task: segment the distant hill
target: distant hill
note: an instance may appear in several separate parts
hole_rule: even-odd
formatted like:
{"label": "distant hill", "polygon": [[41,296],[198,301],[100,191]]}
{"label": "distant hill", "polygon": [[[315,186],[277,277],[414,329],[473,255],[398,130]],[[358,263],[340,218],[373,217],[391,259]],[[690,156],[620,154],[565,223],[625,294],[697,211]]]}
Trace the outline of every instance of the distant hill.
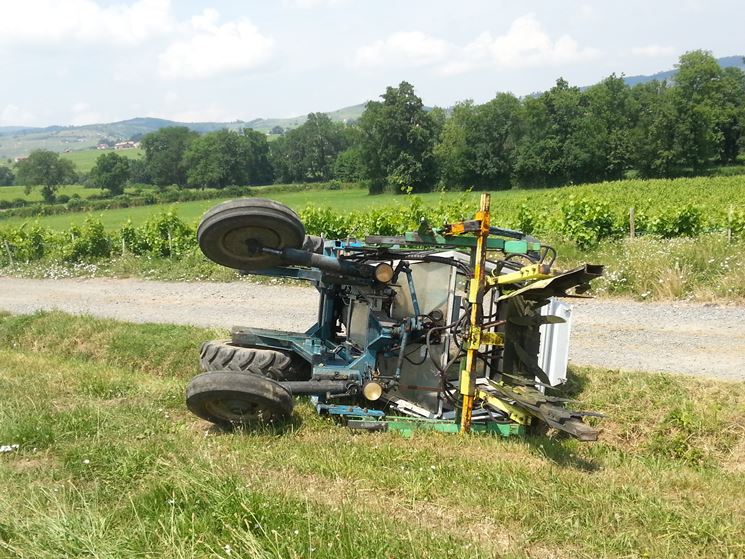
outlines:
{"label": "distant hill", "polygon": [[[633,86],[642,83],[646,83],[655,80],[659,81],[668,80],[674,76],[678,71],[674,69],[672,69],[649,75],[628,76],[624,78],[625,83],[630,86]],[[745,57],[741,56],[730,56],[717,59],[718,63],[722,68],[735,67],[745,71]]]}
{"label": "distant hill", "polygon": [[[111,123],[71,126],[29,127],[10,126],[0,127],[0,159],[12,158],[28,154],[31,150],[41,148],[59,152],[84,150],[93,148],[104,139],[117,140],[128,139],[138,135],[143,135],[167,126],[186,126],[195,131],[203,133],[226,128],[231,129],[250,128],[267,134],[277,125],[286,130],[300,126],[306,121],[307,115],[289,118],[257,119],[250,121],[184,123],[165,119],[142,117]],[[359,118],[364,110],[364,104],[359,104],[327,113],[332,120],[343,122]]]}
{"label": "distant hill", "polygon": [[[43,148],[59,152],[84,150],[93,148],[104,139],[115,140],[129,139],[135,136],[146,134],[167,126],[184,126],[201,133],[227,128],[231,129],[248,128],[267,133],[277,126],[287,130],[298,127],[306,121],[307,115],[287,118],[260,118],[249,121],[185,123],[156,118],[142,117],[111,123],[76,126],[25,127],[15,126],[0,127],[0,159],[9,159],[27,154],[34,149]],[[326,113],[332,120],[342,122],[358,119],[364,110],[365,103],[346,107]],[[650,75],[630,76],[623,79],[630,86],[655,80],[671,79],[677,70],[667,70]],[[717,59],[721,67],[737,67],[745,71],[745,60],[743,56],[732,56]]]}

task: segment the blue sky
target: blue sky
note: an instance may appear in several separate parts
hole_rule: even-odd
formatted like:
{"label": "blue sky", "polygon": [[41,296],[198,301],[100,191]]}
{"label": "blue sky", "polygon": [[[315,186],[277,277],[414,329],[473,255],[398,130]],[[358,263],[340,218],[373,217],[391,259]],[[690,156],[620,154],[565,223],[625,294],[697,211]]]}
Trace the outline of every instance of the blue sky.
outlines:
{"label": "blue sky", "polygon": [[187,121],[252,119],[259,117],[287,117],[314,111],[327,111],[370,100],[404,79],[413,83],[426,104],[445,106],[470,98],[482,103],[500,90],[522,95],[549,88],[560,75],[577,85],[591,84],[613,72],[635,75],[671,68],[681,53],[698,48],[711,50],[716,57],[745,53],[742,37],[745,3],[738,1],[695,0],[618,2],[461,0],[454,2],[431,0],[264,0],[229,1],[121,0],[0,0],[0,65],[3,75],[0,91],[0,126],[20,125],[82,124],[151,116]]}

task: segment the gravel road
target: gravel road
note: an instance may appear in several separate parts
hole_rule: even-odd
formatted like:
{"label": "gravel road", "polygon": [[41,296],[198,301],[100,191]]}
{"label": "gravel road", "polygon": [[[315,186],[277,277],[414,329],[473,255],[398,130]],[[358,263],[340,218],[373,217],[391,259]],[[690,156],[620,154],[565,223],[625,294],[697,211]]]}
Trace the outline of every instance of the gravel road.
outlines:
{"label": "gravel road", "polygon": [[[56,309],[75,314],[88,314],[125,321],[188,324],[211,327],[239,325],[302,331],[316,320],[317,292],[310,288],[252,284],[248,282],[218,283],[197,282],[177,283],[122,279],[95,279],[33,280],[0,277],[0,309],[16,313],[28,313],[42,309]],[[729,380],[745,381],[745,306],[725,306],[679,303],[642,303],[626,300],[574,300],[570,361],[576,364],[600,366],[616,369],[682,373],[711,376]]]}

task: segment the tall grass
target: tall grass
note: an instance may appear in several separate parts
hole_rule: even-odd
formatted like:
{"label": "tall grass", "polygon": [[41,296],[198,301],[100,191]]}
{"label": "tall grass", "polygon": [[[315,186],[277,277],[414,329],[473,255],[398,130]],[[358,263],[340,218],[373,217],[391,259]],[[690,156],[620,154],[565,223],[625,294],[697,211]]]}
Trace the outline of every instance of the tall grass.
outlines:
{"label": "tall grass", "polygon": [[575,371],[565,393],[607,414],[599,443],[583,444],[560,437],[507,440],[479,436],[461,437],[422,432],[409,441],[394,434],[355,434],[316,416],[310,405],[300,402],[290,430],[224,433],[184,411],[183,385],[195,372],[199,342],[224,333],[187,327],[138,325],[53,313],[0,319],[0,444],[19,444],[19,450],[0,454],[0,556],[32,558],[78,557],[453,557],[741,557],[745,552],[741,529],[745,522],[745,385],[665,375],[582,369]]}

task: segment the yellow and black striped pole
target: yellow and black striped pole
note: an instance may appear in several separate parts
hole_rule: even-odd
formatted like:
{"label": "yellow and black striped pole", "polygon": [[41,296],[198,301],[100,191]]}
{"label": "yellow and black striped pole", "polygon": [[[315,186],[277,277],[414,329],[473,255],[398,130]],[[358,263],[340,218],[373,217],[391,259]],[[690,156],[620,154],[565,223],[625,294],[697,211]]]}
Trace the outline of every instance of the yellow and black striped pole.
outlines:
{"label": "yellow and black striped pole", "polygon": [[479,210],[474,218],[481,223],[479,229],[476,233],[477,241],[471,260],[473,275],[469,283],[468,301],[471,305],[470,312],[470,323],[465,366],[461,371],[460,390],[462,397],[462,407],[460,419],[460,433],[466,433],[470,431],[476,388],[477,353],[481,344],[481,335],[483,311],[482,306],[485,284],[485,272],[487,241],[490,228],[490,196],[487,192],[481,195]]}

